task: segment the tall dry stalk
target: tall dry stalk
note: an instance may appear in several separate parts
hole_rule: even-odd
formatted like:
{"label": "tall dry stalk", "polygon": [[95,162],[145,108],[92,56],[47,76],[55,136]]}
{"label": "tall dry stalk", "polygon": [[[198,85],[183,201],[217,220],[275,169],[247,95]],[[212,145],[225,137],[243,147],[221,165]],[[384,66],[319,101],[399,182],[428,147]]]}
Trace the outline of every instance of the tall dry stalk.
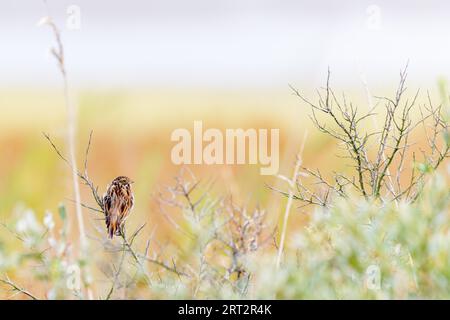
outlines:
{"label": "tall dry stalk", "polygon": [[305,131],[303,139],[302,144],[298,153],[296,163],[295,165],[292,179],[289,179],[283,176],[278,176],[288,182],[289,188],[288,194],[288,198],[284,214],[282,229],[280,241],[278,248],[276,263],[276,268],[278,269],[280,265],[281,261],[282,254],[284,249],[284,245],[288,222],[294,195],[294,189],[298,178],[299,172],[302,162],[302,156],[304,148],[307,138],[307,131]]}
{"label": "tall dry stalk", "polygon": [[[57,62],[58,68],[61,74],[63,81],[63,92],[67,115],[67,130],[66,134],[68,153],[72,171],[72,184],[75,201],[75,209],[79,234],[79,258],[84,259],[88,246],[85,230],[84,222],[78,177],[78,172],[75,153],[75,145],[76,113],[75,106],[70,96],[68,79],[65,64],[64,48],[61,39],[61,35],[58,28],[51,18],[47,16],[40,21],[39,25],[48,25],[52,30],[57,46],[51,48],[51,52]],[[91,290],[87,287],[87,291],[89,299],[93,299]]]}

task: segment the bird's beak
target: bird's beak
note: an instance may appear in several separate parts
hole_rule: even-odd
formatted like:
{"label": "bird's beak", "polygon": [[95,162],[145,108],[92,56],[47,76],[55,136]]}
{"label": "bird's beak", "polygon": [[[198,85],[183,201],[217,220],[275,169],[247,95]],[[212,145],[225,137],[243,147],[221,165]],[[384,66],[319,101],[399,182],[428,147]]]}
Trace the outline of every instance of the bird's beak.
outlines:
{"label": "bird's beak", "polygon": [[136,182],[132,180],[131,179],[130,184],[134,184]]}

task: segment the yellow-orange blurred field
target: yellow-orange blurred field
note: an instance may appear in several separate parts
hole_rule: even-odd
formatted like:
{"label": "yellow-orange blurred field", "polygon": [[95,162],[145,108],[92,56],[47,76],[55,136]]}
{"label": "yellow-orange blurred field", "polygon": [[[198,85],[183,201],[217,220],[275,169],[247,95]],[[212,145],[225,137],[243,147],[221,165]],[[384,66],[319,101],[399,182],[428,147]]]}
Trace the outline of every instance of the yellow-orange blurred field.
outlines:
{"label": "yellow-orange blurred field", "polygon": [[[304,133],[308,130],[308,138],[303,154],[303,165],[313,168],[320,168],[325,174],[334,170],[348,170],[345,160],[334,156],[338,152],[336,142],[314,129],[309,118],[310,110],[287,87],[282,89],[217,90],[167,89],[82,91],[72,94],[78,108],[77,129],[77,149],[78,165],[82,167],[89,131],[94,130],[89,161],[90,176],[99,187],[99,192],[103,193],[107,184],[116,176],[126,175],[135,180],[136,205],[133,214],[127,223],[131,230],[145,222],[152,227],[156,227],[156,237],[163,242],[170,237],[171,227],[161,213],[155,201],[155,195],[164,185],[170,185],[181,167],[171,164],[170,151],[175,143],[169,140],[172,129],[185,128],[191,131],[195,120],[202,120],[205,128],[280,128],[280,174],[291,176],[296,154],[301,144]],[[32,208],[41,219],[47,209],[55,213],[60,202],[64,202],[72,214],[74,207],[69,168],[57,156],[41,133],[48,132],[61,149],[65,150],[66,113],[61,93],[58,88],[50,89],[0,89],[0,102],[2,113],[0,120],[0,222],[12,221],[15,207],[21,205]],[[212,192],[222,196],[232,196],[234,201],[252,206],[260,205],[269,211],[269,224],[276,228],[285,204],[285,198],[269,189],[268,185],[284,188],[283,182],[273,177],[259,175],[259,165],[193,165],[189,167],[201,181],[215,181]],[[103,228],[103,224],[90,210],[84,209],[89,233],[93,232],[95,225]],[[305,210],[296,210],[290,219],[289,229],[295,229],[305,218]],[[84,204],[94,205],[88,187],[82,186],[82,200]],[[4,230],[0,232],[0,241],[8,242],[13,236]],[[358,103],[365,109],[364,95],[355,95]],[[313,90],[309,87],[308,96],[314,99]],[[77,226],[73,218],[72,230]],[[417,136],[420,142],[424,137]]]}
{"label": "yellow-orange blurred field", "polygon": [[[116,176],[126,174],[136,180],[136,211],[145,216],[137,218],[153,222],[158,219],[158,212],[152,205],[152,196],[160,186],[170,184],[181,167],[171,164],[170,151],[175,143],[170,141],[170,133],[177,128],[186,128],[191,131],[195,120],[202,120],[205,128],[280,128],[280,173],[290,175],[296,154],[305,131],[309,131],[308,140],[303,155],[305,165],[325,172],[345,168],[344,161],[335,157],[336,143],[314,129],[309,118],[310,110],[287,87],[279,89],[243,89],[239,90],[199,89],[155,89],[79,91],[72,94],[78,108],[77,133],[78,160],[81,167],[84,157],[84,153],[90,130],[94,131],[89,163],[91,176],[103,193],[107,183]],[[63,150],[65,145],[66,116],[63,98],[59,88],[45,89],[25,89],[0,89],[0,102],[2,113],[0,126],[0,218],[7,219],[16,205],[20,203],[33,208],[41,216],[45,210],[55,210],[59,202],[64,201],[71,207],[70,169],[56,156],[41,132],[49,133]],[[272,205],[280,200],[265,186],[278,183],[275,178],[259,175],[259,165],[210,166],[206,165],[189,166],[201,180],[216,180],[215,187],[218,193],[232,195],[237,201],[248,201],[252,204]],[[366,107],[364,95],[354,89],[357,102],[362,108]],[[89,203],[90,197],[87,188],[82,188],[84,200]],[[273,216],[279,215],[280,208],[274,206]],[[305,92],[314,99],[313,87]]]}
{"label": "yellow-orange blurred field", "polygon": [[[135,187],[136,199],[135,215],[129,221],[129,225],[136,225],[144,221],[154,224],[162,223],[153,197],[159,188],[172,182],[181,167],[171,164],[170,151],[175,143],[170,141],[170,133],[177,128],[186,128],[191,131],[195,120],[202,120],[205,128],[280,128],[280,173],[289,174],[305,130],[311,125],[305,116],[307,111],[291,93],[289,88],[278,90],[251,90],[233,91],[180,89],[176,90],[146,90],[124,91],[117,90],[74,93],[74,99],[78,107],[77,132],[78,164],[83,165],[84,153],[90,130],[94,131],[89,163],[90,174],[103,193],[107,184],[117,175],[128,175],[136,181]],[[3,221],[9,220],[16,205],[21,204],[34,209],[41,218],[46,210],[56,211],[59,202],[64,202],[73,210],[70,170],[56,155],[41,133],[48,132],[64,151],[65,141],[66,114],[61,92],[56,89],[2,90],[0,95],[3,114],[0,120],[0,146],[2,153],[0,160],[0,216]],[[210,166],[206,165],[191,165],[192,169],[200,180],[216,180],[214,191],[220,194],[232,195],[236,201],[273,206],[280,198],[266,187],[275,183],[275,178],[259,175],[259,165]],[[318,135],[312,135],[305,151],[305,161],[319,165],[327,162],[331,154],[324,145],[327,141]],[[82,198],[85,203],[92,203],[87,187],[82,187]],[[91,213],[85,211],[85,215],[91,218]]]}

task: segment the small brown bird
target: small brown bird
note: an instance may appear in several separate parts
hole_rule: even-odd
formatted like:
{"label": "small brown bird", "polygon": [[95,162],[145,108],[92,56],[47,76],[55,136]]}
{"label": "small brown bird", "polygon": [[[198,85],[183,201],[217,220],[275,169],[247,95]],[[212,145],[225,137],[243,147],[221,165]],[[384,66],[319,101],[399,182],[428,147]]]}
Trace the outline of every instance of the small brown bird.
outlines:
{"label": "small brown bird", "polygon": [[103,201],[105,212],[106,224],[109,237],[112,239],[114,235],[118,236],[121,232],[125,221],[132,209],[134,204],[134,196],[131,188],[132,180],[125,176],[119,176],[112,181],[103,197]]}

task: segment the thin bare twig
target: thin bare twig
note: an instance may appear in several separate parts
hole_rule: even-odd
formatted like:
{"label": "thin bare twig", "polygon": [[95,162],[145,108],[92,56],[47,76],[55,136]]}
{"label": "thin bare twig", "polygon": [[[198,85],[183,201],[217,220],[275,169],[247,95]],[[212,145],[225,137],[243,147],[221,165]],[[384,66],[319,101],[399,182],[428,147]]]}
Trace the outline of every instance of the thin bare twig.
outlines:
{"label": "thin bare twig", "polygon": [[27,296],[33,300],[39,300],[39,298],[25,289],[16,284],[7,276],[5,278],[1,279],[0,278],[0,282],[1,282],[11,287],[12,289],[13,290],[19,293],[21,293]]}
{"label": "thin bare twig", "polygon": [[[450,154],[450,147],[445,138],[449,128],[448,121],[441,113],[441,106],[434,107],[428,94],[428,107],[424,106],[425,114],[420,107],[421,117],[417,122],[413,121],[413,109],[416,105],[419,94],[418,89],[412,99],[404,101],[403,97],[406,91],[407,65],[400,73],[400,81],[394,97],[374,97],[384,102],[384,121],[381,127],[372,132],[366,130],[362,121],[371,118],[377,128],[374,108],[366,82],[363,80],[368,98],[369,107],[367,112],[359,113],[357,107],[347,101],[345,94],[340,101],[330,86],[330,71],[328,71],[326,86],[322,91],[318,91],[318,101],[314,103],[303,96],[299,91],[292,87],[294,93],[311,108],[311,120],[318,130],[337,140],[339,147],[345,151],[344,159],[350,159],[356,177],[334,172],[333,184],[324,179],[320,172],[303,168],[317,183],[325,188],[322,195],[301,183],[297,183],[297,192],[292,199],[302,201],[303,206],[312,205],[328,206],[330,197],[335,194],[341,197],[347,197],[349,187],[363,196],[367,199],[379,199],[384,202],[389,200],[397,202],[402,199],[409,201],[416,199],[426,178],[426,173],[435,171]],[[424,172],[418,175],[413,168],[409,184],[403,183],[401,178],[405,169],[405,161],[410,153],[410,149],[414,144],[410,139],[411,133],[419,124],[423,125],[430,152],[422,151],[424,161],[423,166]],[[326,122],[319,120],[317,113],[323,113],[331,122],[333,128]],[[375,156],[371,157],[370,149],[375,145]],[[280,192],[289,198],[289,192]],[[412,167],[417,166],[414,155],[414,162]],[[444,142],[438,141],[440,136]]]}
{"label": "thin bare twig", "polygon": [[278,249],[277,257],[276,262],[276,268],[278,269],[280,265],[281,261],[281,257],[284,249],[284,245],[287,228],[288,221],[292,203],[295,183],[297,182],[298,176],[299,171],[302,163],[302,156],[304,148],[306,143],[307,137],[307,131],[305,131],[301,146],[299,151],[297,157],[292,179],[288,181],[289,187],[288,185],[289,190],[288,199],[285,210],[281,235],[280,242]]}

